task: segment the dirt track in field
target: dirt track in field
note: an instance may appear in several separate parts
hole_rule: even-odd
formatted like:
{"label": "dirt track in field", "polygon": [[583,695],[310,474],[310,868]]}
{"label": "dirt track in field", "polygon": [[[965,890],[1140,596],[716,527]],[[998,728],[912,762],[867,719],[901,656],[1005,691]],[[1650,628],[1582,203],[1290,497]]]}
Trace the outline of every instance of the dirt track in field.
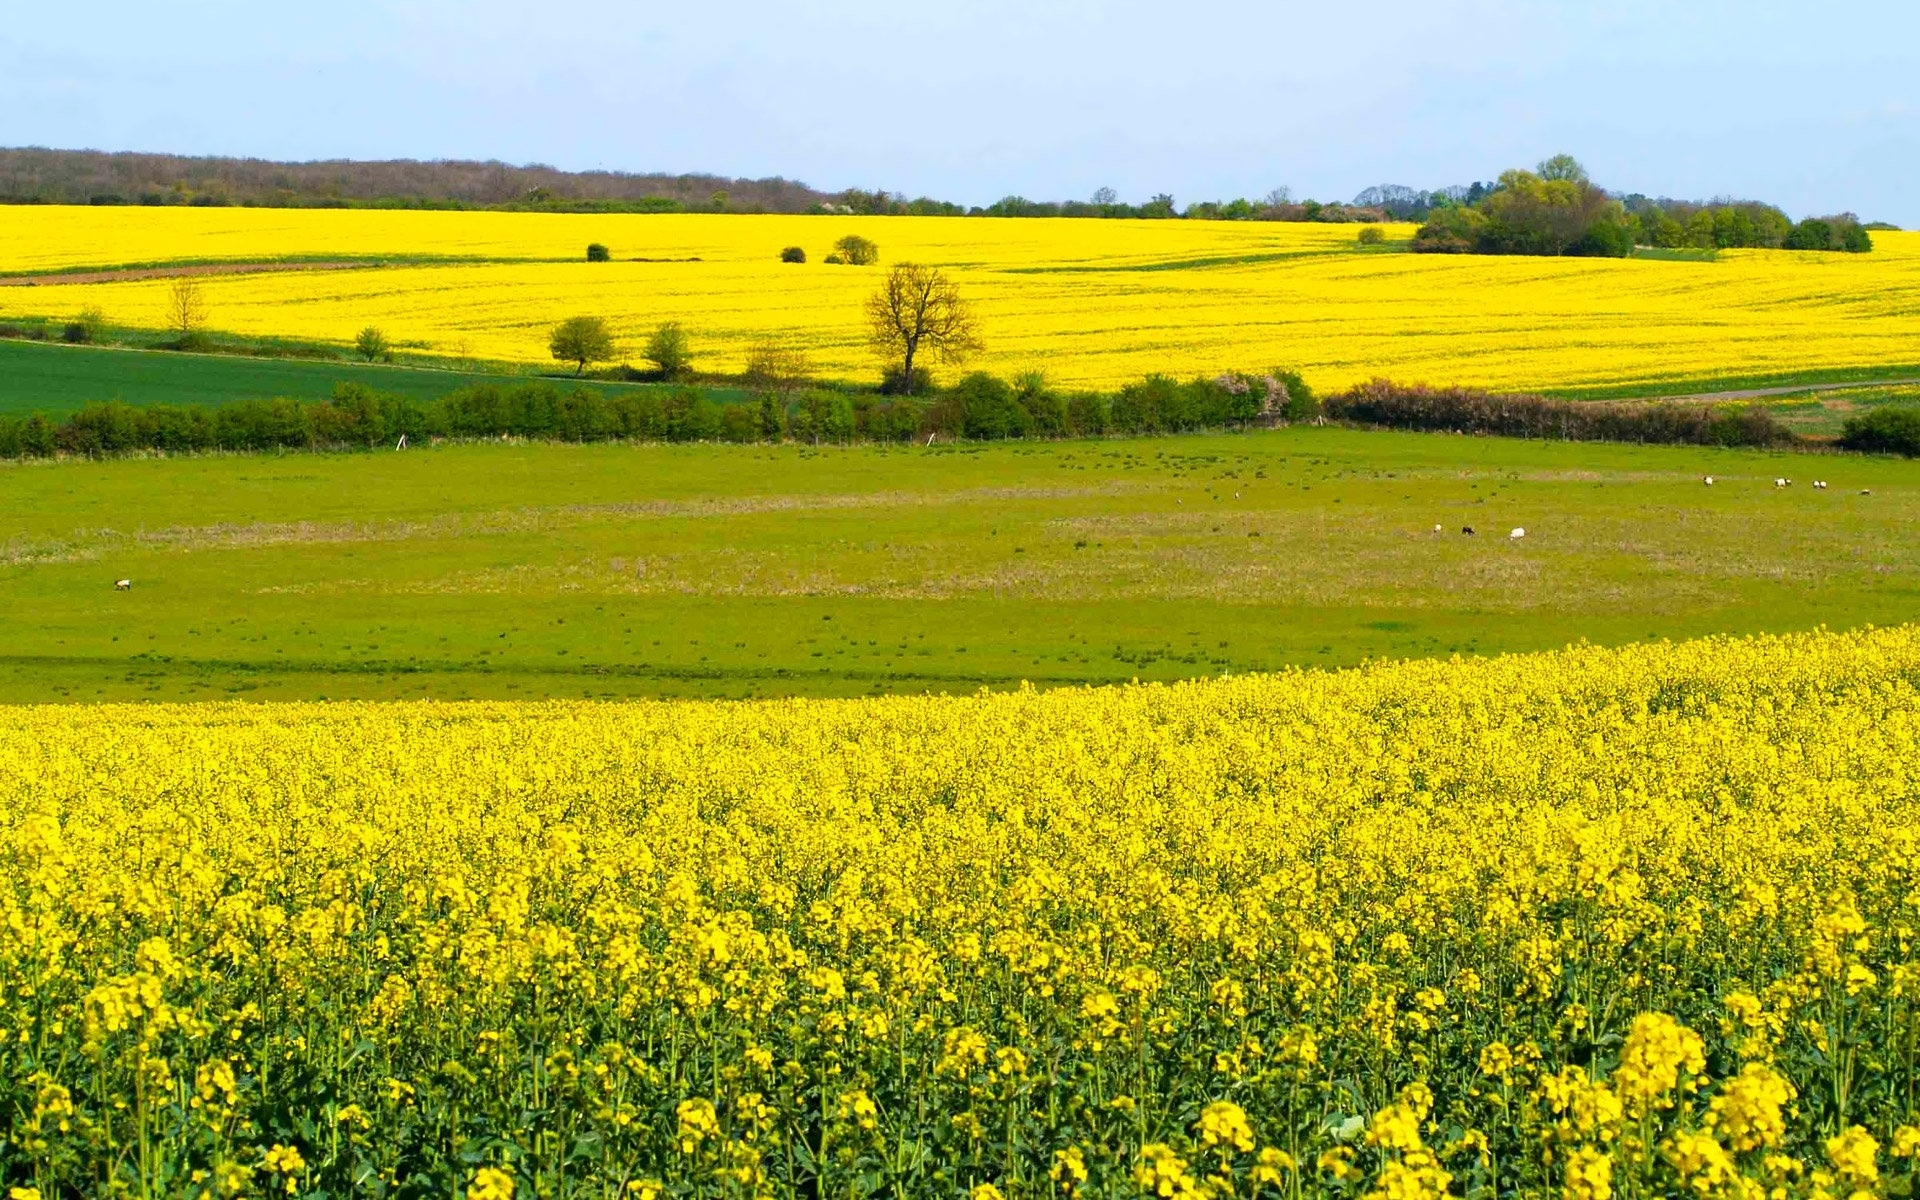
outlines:
{"label": "dirt track in field", "polygon": [[91,284],[193,276],[230,275],[295,271],[343,270],[374,267],[379,264],[364,261],[347,260],[343,261],[236,263],[205,264],[5,277],[0,277],[0,287],[25,287],[70,284]]}

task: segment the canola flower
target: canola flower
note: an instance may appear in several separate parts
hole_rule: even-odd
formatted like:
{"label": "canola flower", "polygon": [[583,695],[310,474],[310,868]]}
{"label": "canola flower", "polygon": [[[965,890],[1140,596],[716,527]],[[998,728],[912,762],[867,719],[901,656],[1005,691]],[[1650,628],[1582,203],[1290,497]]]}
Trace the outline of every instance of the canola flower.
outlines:
{"label": "canola flower", "polygon": [[1002,1197],[1859,1197],[1911,1195],[1919,1143],[1920,628],[1396,664],[1113,689],[839,701],[39,707],[0,710],[0,1080],[6,1092],[0,1183],[15,1200],[72,1196]]}
{"label": "canola flower", "polygon": [[[870,379],[877,367],[865,343],[863,305],[887,263],[912,259],[948,270],[977,309],[986,351],[970,364],[1006,375],[1043,368],[1058,386],[1112,388],[1158,371],[1186,375],[1293,365],[1324,390],[1375,377],[1517,389],[1684,380],[1832,367],[1913,367],[1920,328],[1920,234],[1878,232],[1870,255],[1728,250],[1715,262],[1422,256],[1357,246],[1353,226],[1246,222],[555,214],[30,206],[0,211],[0,272],[213,261],[366,260],[383,268],[206,277],[202,284],[213,328],[240,335],[311,338],[350,348],[360,328],[376,324],[402,349],[449,358],[549,364],[548,331],[563,318],[584,313],[606,317],[632,356],[660,321],[679,320],[693,335],[701,369],[739,372],[753,343],[770,338],[807,351],[826,375]],[[0,314],[68,318],[92,305],[117,324],[164,328],[171,282],[144,280],[0,289]],[[847,232],[881,243],[882,268],[837,267],[818,261]],[[804,266],[778,262],[780,248],[796,244],[816,251]],[[587,242],[608,244],[616,262],[581,262]]]}

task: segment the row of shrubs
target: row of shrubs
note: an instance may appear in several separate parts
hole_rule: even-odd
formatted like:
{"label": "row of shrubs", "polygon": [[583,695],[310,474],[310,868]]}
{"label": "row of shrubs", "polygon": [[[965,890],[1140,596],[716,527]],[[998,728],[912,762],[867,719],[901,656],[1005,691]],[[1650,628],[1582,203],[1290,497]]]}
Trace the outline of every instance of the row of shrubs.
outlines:
{"label": "row of shrubs", "polygon": [[1010,383],[984,373],[971,374],[932,399],[853,393],[833,389],[768,386],[746,403],[718,403],[698,387],[605,393],[583,386],[567,389],[550,382],[467,386],[429,403],[379,392],[359,383],[339,383],[327,401],[252,400],[215,407],[92,403],[61,421],[38,414],[23,419],[0,417],[0,457],[99,456],[139,451],[258,450],[289,448],[370,447],[420,439],[512,437],[580,442],[609,440],[714,441],[900,442],[934,436],[979,440],[1185,431],[1243,425],[1264,417],[1303,419],[1318,413],[1312,392],[1296,374],[1230,375],[1180,382],[1157,375],[1109,394],[1057,392],[1037,374]]}
{"label": "row of shrubs", "polygon": [[1788,446],[1800,440],[1767,410],[1759,406],[1571,401],[1530,394],[1499,394],[1471,388],[1435,388],[1375,380],[1326,399],[1325,415],[1335,420],[1378,427],[1420,431],[1447,431],[1540,439],[1766,447]]}
{"label": "row of shrubs", "polygon": [[1848,449],[1871,453],[1890,453],[1920,458],[1920,407],[1878,407],[1849,417],[1844,423],[1840,444]]}
{"label": "row of shrubs", "polygon": [[[561,441],[902,442],[935,436],[971,440],[1167,433],[1325,419],[1353,425],[1554,440],[1776,447],[1801,442],[1763,407],[1567,401],[1543,397],[1372,381],[1320,401],[1295,373],[1278,371],[1178,381],[1157,375],[1108,393],[1053,391],[1038,374],[1010,382],[976,372],[930,400],[823,389],[766,390],[744,403],[718,403],[698,387],[638,390],[606,395],[587,387],[564,389],[548,382],[468,386],[429,403],[378,392],[358,383],[340,383],[328,401],[255,400],[215,407],[94,403],[64,419],[0,417],[0,458],[113,455],[145,450],[170,452],[375,447],[407,439],[513,437]],[[1920,409],[1880,408],[1849,419],[1840,445],[1858,451],[1920,455]]]}

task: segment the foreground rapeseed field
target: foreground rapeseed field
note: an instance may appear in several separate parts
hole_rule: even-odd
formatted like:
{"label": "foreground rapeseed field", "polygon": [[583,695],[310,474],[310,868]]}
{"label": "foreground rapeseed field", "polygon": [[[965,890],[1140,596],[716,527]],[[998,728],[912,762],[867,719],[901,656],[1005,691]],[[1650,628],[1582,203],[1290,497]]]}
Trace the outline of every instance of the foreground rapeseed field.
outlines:
{"label": "foreground rapeseed field", "polygon": [[[0,273],[194,262],[256,262],[288,258],[383,261],[379,268],[206,277],[203,284],[212,329],[243,336],[317,339],[345,347],[370,323],[407,351],[441,358],[548,364],[548,331],[576,313],[607,317],[632,354],[660,321],[684,322],[704,371],[739,372],[754,342],[770,338],[807,351],[828,376],[870,380],[878,368],[865,344],[862,306],[886,264],[911,259],[948,269],[977,308],[986,349],[971,365],[1006,374],[1043,368],[1058,386],[1112,388],[1156,371],[1185,375],[1293,364],[1324,389],[1377,377],[1506,388],[1679,385],[1708,380],[1920,363],[1920,234],[1877,233],[1871,255],[1725,250],[1715,262],[1426,256],[1355,244],[1355,226],[1253,222],[548,214],[30,206],[0,209]],[[69,319],[91,305],[116,325],[164,329],[171,281],[153,278],[0,289],[0,314]],[[880,243],[880,268],[825,265],[834,240],[852,232]],[[607,244],[617,262],[581,262],[588,242]],[[788,245],[807,250],[808,264],[777,261]]]}
{"label": "foreground rapeseed field", "polygon": [[1916,1153],[1920,982],[1920,630],[1900,629],[1243,677],[1162,687],[835,702],[23,708],[0,711],[0,883],[6,1133],[0,1173],[15,1198],[89,1195],[700,1196],[1293,1196],[1836,1197],[1910,1194]]}

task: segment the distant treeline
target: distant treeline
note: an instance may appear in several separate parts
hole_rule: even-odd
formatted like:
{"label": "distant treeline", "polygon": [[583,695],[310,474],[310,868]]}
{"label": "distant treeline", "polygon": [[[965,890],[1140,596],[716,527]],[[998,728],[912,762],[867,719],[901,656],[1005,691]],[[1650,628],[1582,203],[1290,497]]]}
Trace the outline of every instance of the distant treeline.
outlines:
{"label": "distant treeline", "polygon": [[1225,220],[1336,223],[1425,222],[1415,250],[1496,253],[1621,254],[1635,246],[1721,248],[1745,246],[1849,250],[1870,249],[1866,226],[1849,214],[1793,223],[1775,207],[1747,201],[1684,202],[1633,195],[1618,199],[1591,185],[1571,158],[1559,155],[1536,172],[1509,172],[1498,180],[1427,191],[1394,184],[1366,188],[1350,202],[1296,201],[1288,187],[1274,188],[1262,198],[1202,201],[1179,207],[1171,193],[1130,204],[1105,187],[1087,201],[1037,201],[1011,195],[984,207],[855,187],[829,194],[783,178],[730,179],[712,175],[565,171],[546,166],[467,161],[332,161],[284,163],[252,159],[24,148],[0,150],[0,204],[146,205],[456,209],[629,213],[705,212]]}
{"label": "distant treeline", "polygon": [[857,441],[903,442],[935,436],[972,440],[1175,432],[1242,426],[1259,420],[1308,419],[1319,411],[1311,389],[1292,371],[1263,375],[1231,374],[1182,382],[1156,376],[1111,393],[1057,391],[1035,374],[1010,383],[984,373],[970,374],[931,400],[770,383],[746,402],[717,402],[701,387],[639,389],[607,395],[586,386],[564,388],[546,380],[517,385],[473,384],[430,402],[379,392],[357,383],[340,383],[328,401],[256,400],[218,406],[133,406],[120,401],[90,404],[61,421],[41,415],[0,419],[0,457],[103,456],[146,450],[171,452],[378,447],[407,439],[512,437],[578,442],[613,440],[844,443]]}
{"label": "distant treeline", "polygon": [[1622,201],[1593,183],[1577,161],[1563,154],[1541,163],[1536,171],[1511,170],[1503,174],[1495,186],[1478,197],[1431,207],[1411,246],[1417,252],[1625,257],[1637,247],[1714,249],[1744,247],[1863,252],[1872,250],[1870,234],[1852,213],[1807,219],[1795,224],[1778,208],[1751,201],[1720,201],[1702,204],[1632,196]]}
{"label": "distant treeline", "polygon": [[1499,394],[1471,388],[1412,386],[1376,379],[1327,399],[1324,410],[1327,417],[1350,423],[1402,430],[1471,433],[1537,439],[1766,447],[1791,445],[1800,440],[1762,407],[1746,405],[1697,405],[1662,403],[1613,403],[1559,400],[1532,394]]}

